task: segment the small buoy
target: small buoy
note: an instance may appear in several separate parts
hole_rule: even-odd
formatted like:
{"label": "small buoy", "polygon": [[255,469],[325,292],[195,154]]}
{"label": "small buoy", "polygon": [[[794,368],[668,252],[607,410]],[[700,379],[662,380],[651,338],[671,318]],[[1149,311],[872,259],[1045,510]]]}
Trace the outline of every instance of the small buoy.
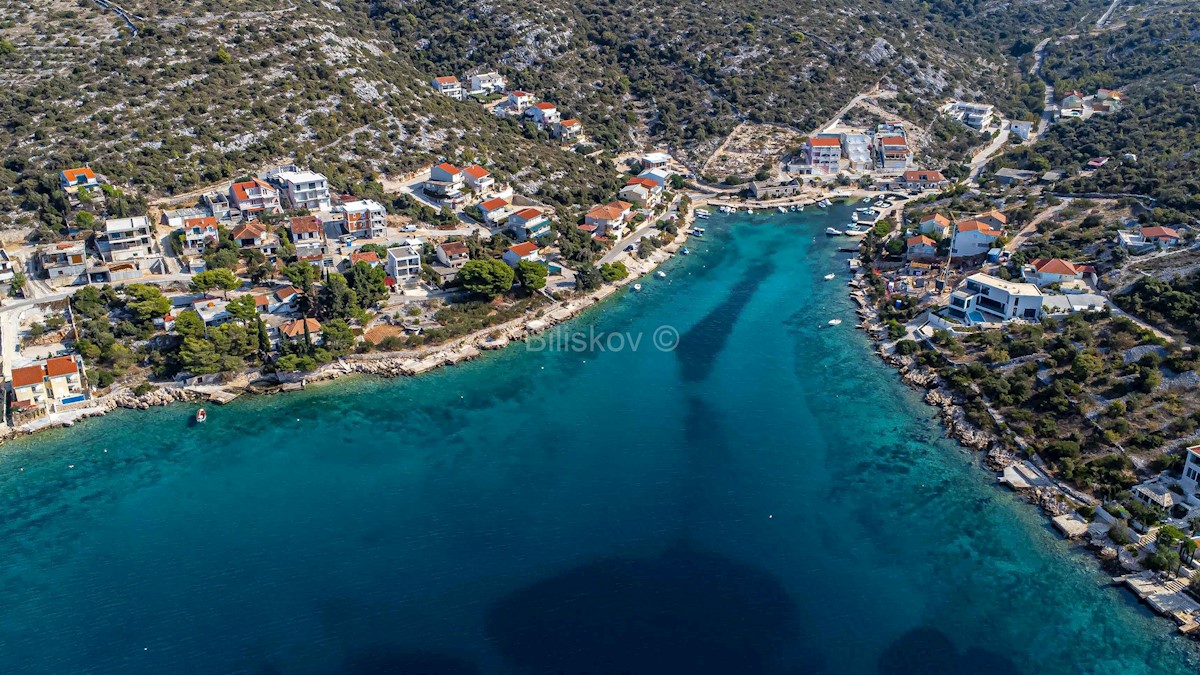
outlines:
{"label": "small buoy", "polygon": [[770,516],[769,514],[769,519],[773,519],[773,514],[771,514]]}
{"label": "small buoy", "polygon": [[102,451],[105,453],[107,453],[108,452],[106,448]]}
{"label": "small buoy", "polygon": [[300,418],[296,418],[296,422],[300,422],[301,421]]}

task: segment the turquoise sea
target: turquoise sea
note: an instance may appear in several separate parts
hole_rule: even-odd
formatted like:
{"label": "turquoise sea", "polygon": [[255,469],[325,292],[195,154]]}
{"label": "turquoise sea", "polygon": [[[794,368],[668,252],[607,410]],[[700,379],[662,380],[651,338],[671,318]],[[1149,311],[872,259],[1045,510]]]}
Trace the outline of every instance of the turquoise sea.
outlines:
{"label": "turquoise sea", "polygon": [[[800,214],[713,217],[706,237],[666,265],[666,279],[647,278],[642,292],[625,291],[562,329],[588,336],[531,350],[522,345],[420,378],[343,380],[295,394],[247,399],[211,409],[205,426],[188,425],[193,406],[119,413],[0,447],[0,670],[6,673],[838,673],[1060,673],[1165,674],[1198,672],[1197,650],[1106,578],[1090,556],[1061,542],[1033,509],[996,486],[975,458],[945,439],[929,408],[875,357],[855,322],[845,286],[846,263],[822,230],[847,220],[849,206]],[[662,352],[652,341],[662,325],[678,329],[677,349]],[[598,334],[605,351],[572,351]]]}

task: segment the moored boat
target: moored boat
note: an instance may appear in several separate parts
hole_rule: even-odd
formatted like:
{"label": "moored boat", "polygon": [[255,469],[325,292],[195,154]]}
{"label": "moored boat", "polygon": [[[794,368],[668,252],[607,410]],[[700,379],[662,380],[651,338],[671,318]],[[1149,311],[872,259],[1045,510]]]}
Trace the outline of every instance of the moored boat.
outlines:
{"label": "moored boat", "polygon": [[641,291],[643,286],[639,283],[635,283],[633,286],[633,290],[637,291]]}
{"label": "moored boat", "polygon": [[667,276],[665,272],[660,270],[656,272],[656,276],[659,278],[664,278]]}
{"label": "moored boat", "polygon": [[690,253],[689,249],[687,247],[683,247],[680,249],[680,253],[684,255],[689,255]]}
{"label": "moored boat", "polygon": [[824,234],[831,236],[836,236],[841,235],[844,233],[838,229],[831,227],[827,227]]}
{"label": "moored boat", "polygon": [[787,212],[785,208],[782,206],[778,206],[777,209],[779,213],[785,213]]}
{"label": "moored boat", "polygon": [[201,423],[205,422],[207,418],[207,414],[204,408],[200,408],[195,415],[195,423]]}
{"label": "moored boat", "polygon": [[833,273],[828,273],[830,274],[826,274],[823,278],[826,280],[830,280],[834,279],[836,275]]}

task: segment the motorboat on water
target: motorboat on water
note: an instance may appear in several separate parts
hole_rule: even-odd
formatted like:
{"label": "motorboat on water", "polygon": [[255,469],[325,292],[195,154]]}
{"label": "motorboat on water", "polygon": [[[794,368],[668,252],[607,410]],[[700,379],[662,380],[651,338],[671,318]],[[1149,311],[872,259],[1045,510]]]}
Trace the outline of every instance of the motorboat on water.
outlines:
{"label": "motorboat on water", "polygon": [[639,283],[635,283],[633,286],[633,290],[637,291],[641,291],[643,286]]}
{"label": "motorboat on water", "polygon": [[788,211],[782,206],[778,206],[777,209],[779,213],[785,213]]}
{"label": "motorboat on water", "polygon": [[693,229],[692,231],[692,235],[698,238],[702,238],[704,234],[704,230],[701,228],[697,229]]}
{"label": "motorboat on water", "polygon": [[749,208],[748,206],[747,211],[747,213],[751,215],[755,214],[755,212],[753,208]]}
{"label": "motorboat on water", "polygon": [[836,236],[844,234],[842,231],[832,227],[827,227],[824,234],[831,236]]}
{"label": "motorboat on water", "polygon": [[827,325],[832,326],[837,326],[841,324],[843,320],[839,319],[832,319],[827,322]]}
{"label": "motorboat on water", "polygon": [[823,276],[824,280],[830,280],[834,279],[836,275],[834,273],[830,273]]}
{"label": "motorboat on water", "polygon": [[660,270],[656,272],[656,276],[659,278],[664,278],[667,276],[665,272]]}
{"label": "motorboat on water", "polygon": [[683,247],[680,249],[680,253],[684,255],[689,255],[690,253],[689,249],[687,247]]}
{"label": "motorboat on water", "polygon": [[204,408],[200,408],[195,414],[195,423],[201,423],[205,422],[207,418],[207,414]]}

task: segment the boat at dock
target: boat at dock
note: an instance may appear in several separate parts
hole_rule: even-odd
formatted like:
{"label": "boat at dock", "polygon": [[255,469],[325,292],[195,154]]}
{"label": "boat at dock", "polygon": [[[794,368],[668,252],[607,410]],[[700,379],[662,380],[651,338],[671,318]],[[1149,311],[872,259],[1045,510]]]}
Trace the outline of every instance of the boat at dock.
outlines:
{"label": "boat at dock", "polygon": [[827,208],[831,206],[831,202],[827,199],[823,199],[819,201],[818,200],[817,205],[822,208]]}
{"label": "boat at dock", "polygon": [[785,213],[788,211],[782,206],[778,206],[777,209],[779,213]]}
{"label": "boat at dock", "polygon": [[831,236],[838,236],[843,234],[842,231],[832,227],[827,227],[824,234]]}

